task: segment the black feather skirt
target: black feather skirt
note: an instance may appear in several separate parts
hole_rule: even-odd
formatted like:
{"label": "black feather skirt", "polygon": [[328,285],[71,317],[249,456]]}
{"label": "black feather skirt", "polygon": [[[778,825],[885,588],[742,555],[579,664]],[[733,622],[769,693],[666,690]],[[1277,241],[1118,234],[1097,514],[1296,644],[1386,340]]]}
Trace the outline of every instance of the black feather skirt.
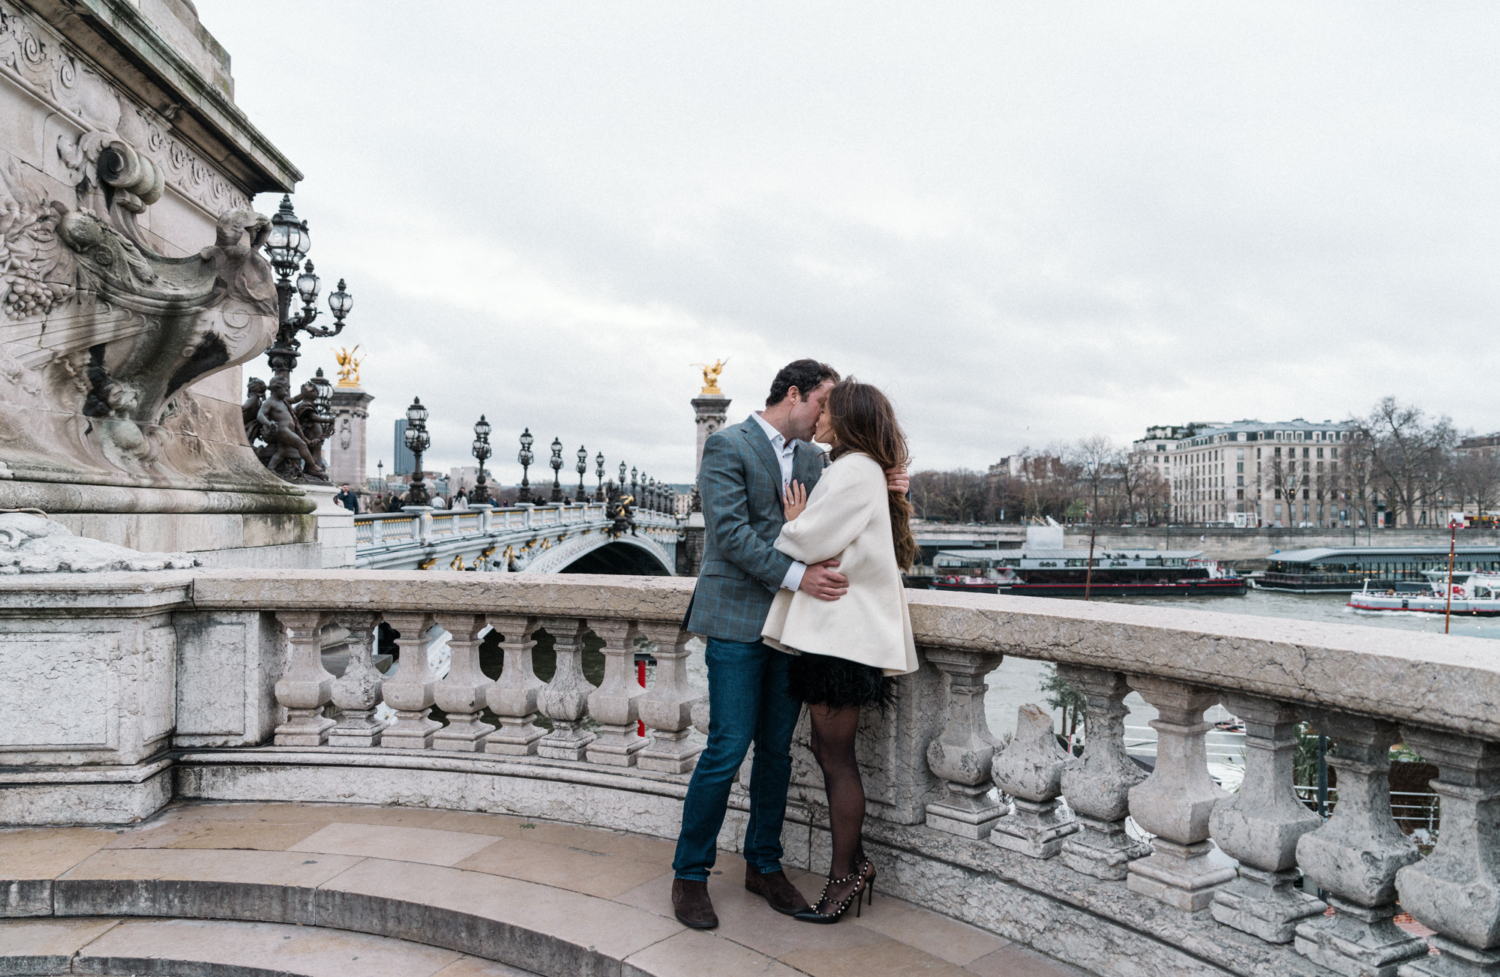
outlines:
{"label": "black feather skirt", "polygon": [[895,682],[878,668],[838,657],[803,653],[793,657],[789,665],[788,692],[791,697],[801,702],[835,709],[876,703],[883,711],[894,702]]}

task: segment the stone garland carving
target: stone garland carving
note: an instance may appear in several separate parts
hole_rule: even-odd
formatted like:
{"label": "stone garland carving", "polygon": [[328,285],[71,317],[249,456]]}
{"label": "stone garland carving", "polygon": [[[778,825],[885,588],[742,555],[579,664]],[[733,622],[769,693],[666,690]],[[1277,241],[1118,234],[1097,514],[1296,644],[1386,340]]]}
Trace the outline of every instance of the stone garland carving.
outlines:
{"label": "stone garland carving", "polygon": [[93,144],[116,135],[157,171],[157,196],[169,176],[173,188],[211,214],[249,206],[249,198],[166,130],[171,124],[150,108],[137,105],[92,68],[45,25],[19,13],[16,9],[0,2],[0,72],[9,74],[63,115],[86,130],[81,136],[60,135],[56,149],[64,165],[77,176],[75,184],[91,180],[89,169],[97,157],[87,157]]}

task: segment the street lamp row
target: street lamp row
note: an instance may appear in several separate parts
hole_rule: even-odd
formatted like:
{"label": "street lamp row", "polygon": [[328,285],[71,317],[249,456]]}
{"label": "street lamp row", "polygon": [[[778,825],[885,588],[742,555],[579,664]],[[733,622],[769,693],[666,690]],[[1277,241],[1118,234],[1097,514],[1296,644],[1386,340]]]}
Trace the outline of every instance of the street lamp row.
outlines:
{"label": "street lamp row", "polygon": [[[407,504],[426,506],[431,500],[423,478],[422,455],[430,446],[431,440],[426,427],[428,412],[417,396],[406,412],[408,424],[403,437],[406,447],[414,453],[414,470]],[[631,468],[629,472],[629,493],[637,507],[650,511],[669,512],[673,495],[666,485]],[[470,452],[479,462],[475,489],[470,501],[480,504],[490,503],[492,499],[488,486],[485,463],[493,454],[489,438],[493,428],[483,414],[473,428],[475,436]],[[580,479],[574,502],[603,501],[607,498],[604,481],[605,457],[601,451],[594,458],[597,489],[591,501],[585,483],[589,462],[587,448],[579,446],[575,468]],[[536,440],[527,427],[519,438],[520,448],[517,458],[524,471],[516,500],[518,504],[534,504],[538,501],[532,492],[529,480],[529,467],[536,461],[532,448]],[[560,504],[568,502],[560,483],[560,472],[563,466],[563,443],[555,437],[550,447],[549,465],[555,474],[547,504]],[[624,494],[627,473],[625,461],[619,467],[620,491]]]}

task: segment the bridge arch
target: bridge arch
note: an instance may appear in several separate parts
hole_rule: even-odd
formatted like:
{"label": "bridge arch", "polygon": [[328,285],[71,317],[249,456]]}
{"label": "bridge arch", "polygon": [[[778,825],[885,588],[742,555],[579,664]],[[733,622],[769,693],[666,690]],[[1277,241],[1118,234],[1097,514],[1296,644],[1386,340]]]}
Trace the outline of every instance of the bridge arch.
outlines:
{"label": "bridge arch", "polygon": [[615,539],[601,532],[571,537],[534,558],[524,569],[531,572],[627,574],[662,576],[675,576],[675,555],[649,535],[623,535]]}

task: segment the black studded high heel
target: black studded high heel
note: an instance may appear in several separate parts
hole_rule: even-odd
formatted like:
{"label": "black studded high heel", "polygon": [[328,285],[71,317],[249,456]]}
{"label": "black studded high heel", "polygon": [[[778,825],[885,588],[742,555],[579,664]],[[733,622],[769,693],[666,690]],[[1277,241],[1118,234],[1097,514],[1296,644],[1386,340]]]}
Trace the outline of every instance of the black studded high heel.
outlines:
{"label": "black studded high heel", "polygon": [[[793,918],[801,921],[819,924],[830,924],[837,923],[852,905],[856,910],[856,916],[859,917],[867,881],[865,870],[871,864],[867,861],[851,874],[837,879],[828,879],[818,899],[812,907],[794,914]],[[840,901],[832,904],[830,912],[819,912],[816,907],[822,905],[830,887],[847,883],[858,880],[852,890]]]}

